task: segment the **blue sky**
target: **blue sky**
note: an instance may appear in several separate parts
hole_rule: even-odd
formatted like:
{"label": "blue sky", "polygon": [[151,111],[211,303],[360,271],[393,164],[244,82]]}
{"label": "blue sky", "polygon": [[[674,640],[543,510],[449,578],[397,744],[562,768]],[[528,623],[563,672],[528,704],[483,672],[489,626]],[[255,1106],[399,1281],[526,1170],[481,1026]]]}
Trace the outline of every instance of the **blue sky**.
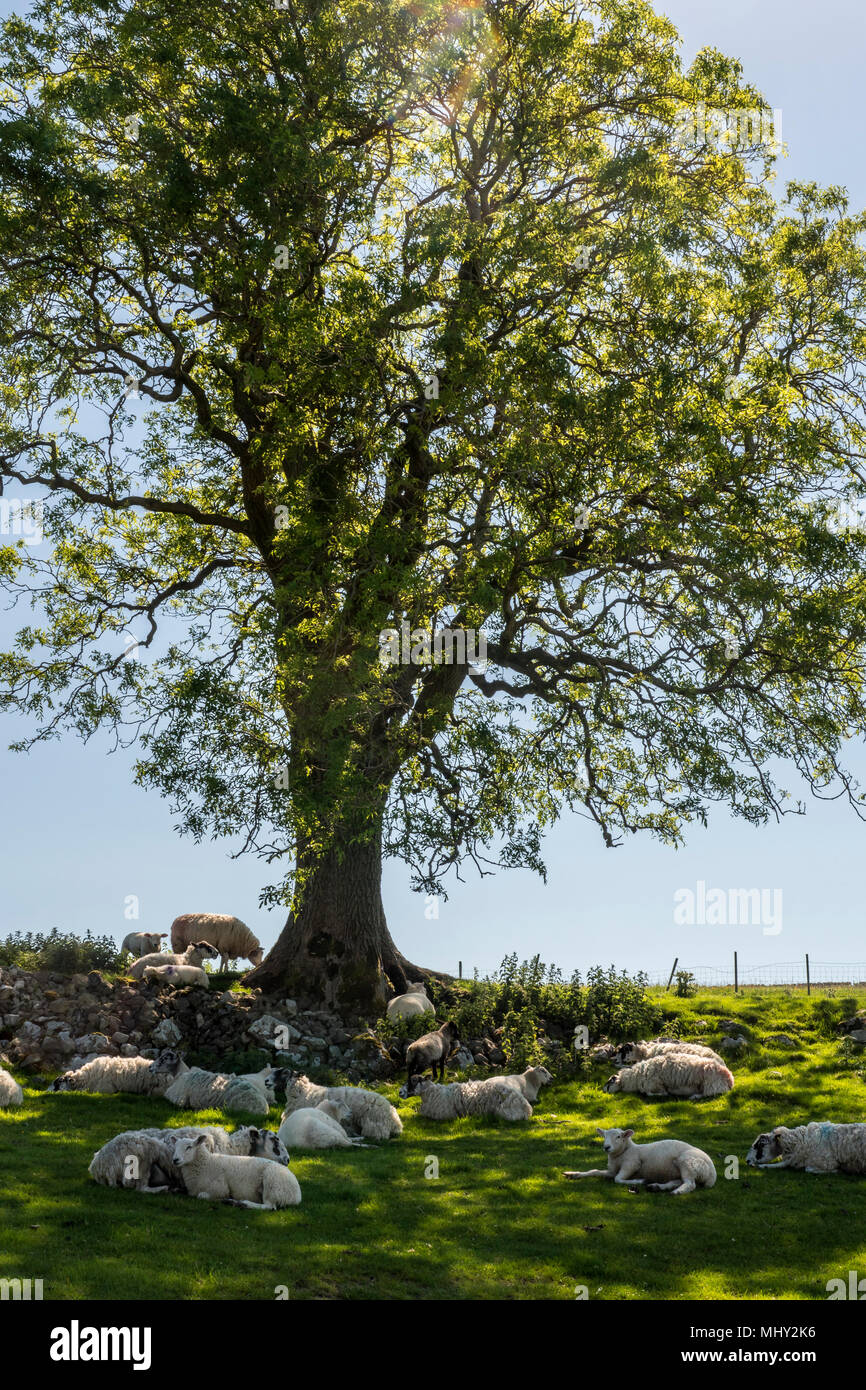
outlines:
{"label": "blue sky", "polygon": [[[554,962],[567,971],[600,962],[657,973],[668,970],[675,955],[685,967],[726,966],[737,949],[742,969],[801,960],[807,950],[815,962],[866,962],[866,922],[860,869],[866,853],[866,828],[844,804],[809,801],[806,815],[756,829],[732,820],[722,809],[712,809],[708,828],[691,827],[685,847],[676,851],[633,836],[618,850],[605,850],[594,826],[573,815],[562,820],[547,840],[548,883],[521,871],[479,879],[472,868],[439,907],[438,921],[426,918],[424,898],[410,892],[406,871],[393,862],[385,867],[384,899],[392,935],[411,959],[451,971],[492,970],[509,951]],[[63,739],[24,756],[5,752],[7,743],[27,731],[21,721],[0,717],[0,844],[3,848],[0,931],[60,928],[122,937],[132,927],[164,931],[178,913],[203,910],[234,913],[249,923],[267,946],[275,940],[284,919],[256,907],[268,869],[252,858],[231,861],[225,843],[194,844],[175,835],[168,805],[131,785],[129,754],[108,755],[106,745]],[[802,0],[672,0],[658,6],[679,26],[686,61],[706,43],[741,58],[746,75],[782,113],[782,137],[789,150],[778,180],[795,177],[847,185],[854,208],[866,206],[866,166],[862,153],[862,55],[866,38],[866,9],[861,0],[825,0],[820,9]],[[764,890],[767,910],[757,925],[726,926],[707,898],[713,890]],[[708,906],[693,925],[675,921],[675,894],[690,890],[700,897],[699,882]],[[848,763],[866,784],[866,756],[861,741],[849,748]],[[0,612],[0,647],[6,646],[16,623]],[[138,900],[138,922],[124,918],[129,898]],[[0,1],[0,15],[19,8]]]}

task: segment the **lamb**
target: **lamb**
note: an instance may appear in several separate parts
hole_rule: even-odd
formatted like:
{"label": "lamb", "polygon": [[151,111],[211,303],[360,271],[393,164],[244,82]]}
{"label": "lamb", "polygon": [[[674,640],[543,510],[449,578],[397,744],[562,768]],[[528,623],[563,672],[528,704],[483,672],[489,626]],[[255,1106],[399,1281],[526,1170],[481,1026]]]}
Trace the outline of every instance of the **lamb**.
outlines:
{"label": "lamb", "polygon": [[421,1095],[420,1116],[438,1120],[460,1118],[470,1115],[484,1115],[499,1116],[510,1121],[526,1120],[532,1117],[532,1106],[517,1087],[505,1083],[504,1077],[444,1085],[437,1084],[416,1074],[408,1085],[408,1096]]}
{"label": "lamb", "polygon": [[281,1068],[273,1071],[265,1084],[269,1091],[285,1090],[286,1105],[282,1115],[283,1122],[294,1112],[305,1107],[317,1107],[323,1100],[334,1100],[346,1106],[350,1112],[351,1122],[363,1137],[381,1141],[402,1134],[402,1123],[397,1112],[385,1097],[375,1092],[358,1087],[344,1086],[328,1087],[313,1083],[304,1075]]}
{"label": "lamb", "polygon": [[166,937],[168,933],[129,933],[124,939],[121,946],[121,953],[128,952],[136,959],[148,953],[159,953],[161,949],[161,941]]}
{"label": "lamb", "polygon": [[273,1131],[244,1127],[232,1133],[217,1127],[200,1128],[184,1127],[176,1129],[149,1129],[125,1132],[108,1141],[93,1157],[88,1169],[95,1182],[105,1186],[133,1188],[145,1193],[186,1190],[181,1170],[174,1161],[175,1146],[181,1139],[195,1138],[201,1134],[210,1135],[215,1152],[244,1156],[259,1156],[288,1167],[289,1156],[285,1147]]}
{"label": "lamb", "polygon": [[598,1129],[608,1160],[607,1169],[565,1172],[563,1176],[570,1179],[597,1177],[613,1178],[617,1184],[644,1185],[648,1191],[666,1191],[678,1195],[685,1195],[695,1190],[696,1186],[713,1187],[717,1176],[714,1164],[707,1153],[683,1141],[665,1140],[638,1145],[632,1141],[633,1129]]}
{"label": "lamb", "polygon": [[802,1169],[810,1173],[866,1173],[866,1123],[836,1123],[825,1121],[813,1122],[793,1128],[778,1126],[770,1133],[760,1134],[753,1143],[747,1156],[747,1162],[750,1166],[779,1169],[788,1168]]}
{"label": "lamb", "polygon": [[143,1057],[97,1057],[76,1070],[64,1073],[57,1077],[50,1088],[53,1092],[78,1091],[106,1094],[123,1093],[155,1095],[163,1095],[174,1079],[188,1068],[174,1049],[165,1049],[153,1060]]}
{"label": "lamb", "polygon": [[422,1074],[430,1067],[434,1082],[438,1066],[440,1082],[444,1080],[446,1060],[460,1043],[457,1026],[453,1021],[445,1022],[438,1030],[426,1034],[410,1044],[406,1053],[407,1079],[407,1092],[413,1076]]}
{"label": "lamb", "polygon": [[273,1069],[266,1066],[260,1073],[239,1075],[213,1073],[199,1068],[188,1069],[179,1074],[164,1093],[165,1099],[181,1108],[196,1110],[218,1108],[230,1113],[241,1111],[252,1114],[267,1115],[269,1107],[266,1081]]}
{"label": "lamb", "polygon": [[171,964],[158,967],[152,966],[146,967],[144,971],[144,980],[159,984],[169,984],[175,988],[181,988],[187,986],[195,986],[209,988],[209,984],[207,974],[202,968],[191,965],[180,966]]}
{"label": "lamb", "polygon": [[717,1059],[679,1053],[664,1053],[640,1062],[611,1076],[603,1088],[607,1093],[634,1092],[647,1096],[665,1096],[686,1097],[693,1100],[717,1097],[733,1088],[735,1079],[724,1063]]}
{"label": "lamb", "polygon": [[687,1043],[673,1040],[625,1042],[617,1050],[617,1066],[628,1066],[651,1057],[668,1053],[689,1054],[713,1058],[722,1063],[723,1059],[712,1049],[704,1045]]}
{"label": "lamb", "polygon": [[234,916],[208,913],[183,914],[172,922],[171,933],[173,951],[180,952],[199,937],[204,936],[216,947],[221,959],[220,970],[225,971],[231,958],[245,957],[255,966],[261,965],[264,953],[260,943],[248,926]]}
{"label": "lamb", "polygon": [[130,966],[128,974],[133,978],[141,980],[148,967],[163,967],[167,965],[200,967],[204,959],[214,959],[219,953],[209,942],[202,940],[191,945],[181,954],[172,955],[167,953],[159,952],[141,957]]}
{"label": "lamb", "polygon": [[402,1017],[407,1018],[434,1012],[434,1006],[427,996],[424,984],[409,984],[407,992],[392,999],[388,1003],[386,1012],[389,1018]]}
{"label": "lamb", "polygon": [[301,1189],[296,1177],[290,1170],[261,1158],[232,1156],[214,1153],[210,1136],[203,1134],[196,1137],[179,1140],[175,1148],[174,1161],[181,1170],[188,1193],[197,1197],[209,1200],[226,1199],[249,1208],[269,1210],[301,1204]]}
{"label": "lamb", "polygon": [[0,1108],[7,1108],[20,1106],[23,1101],[23,1089],[5,1069],[0,1068]]}
{"label": "lamb", "polygon": [[304,1107],[293,1111],[283,1119],[278,1132],[280,1140],[287,1147],[299,1149],[318,1149],[354,1147],[363,1144],[362,1137],[349,1137],[340,1122],[351,1120],[351,1112],[343,1103],[332,1100],[325,1100],[315,1107]]}
{"label": "lamb", "polygon": [[544,1067],[529,1067],[521,1074],[513,1074],[496,1077],[485,1078],[485,1082],[494,1080],[511,1086],[518,1090],[530,1103],[534,1104],[542,1087],[552,1082],[553,1078],[550,1072]]}

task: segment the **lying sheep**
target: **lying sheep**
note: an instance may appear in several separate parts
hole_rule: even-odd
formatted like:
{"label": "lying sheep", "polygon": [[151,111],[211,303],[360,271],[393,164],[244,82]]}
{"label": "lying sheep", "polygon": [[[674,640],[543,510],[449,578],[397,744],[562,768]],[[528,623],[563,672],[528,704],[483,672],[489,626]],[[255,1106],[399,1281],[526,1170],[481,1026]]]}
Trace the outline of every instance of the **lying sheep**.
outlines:
{"label": "lying sheep", "polygon": [[510,1121],[526,1120],[532,1117],[532,1107],[519,1089],[506,1083],[504,1077],[442,1085],[435,1083],[424,1077],[415,1074],[408,1085],[408,1096],[421,1095],[420,1116],[438,1120],[461,1118],[471,1115],[499,1116]]}
{"label": "lying sheep", "polygon": [[95,1182],[105,1186],[131,1188],[147,1193],[186,1190],[182,1172],[174,1160],[175,1147],[180,1140],[210,1135],[214,1151],[233,1155],[261,1157],[284,1166],[288,1166],[289,1156],[284,1145],[272,1131],[245,1127],[231,1133],[218,1127],[184,1127],[175,1129],[150,1129],[124,1132],[109,1140],[93,1157],[88,1170]]}
{"label": "lying sheep", "polygon": [[181,1108],[200,1110],[215,1108],[231,1113],[240,1111],[252,1114],[264,1115],[268,1114],[269,1104],[265,1082],[272,1069],[266,1066],[260,1073],[239,1075],[213,1073],[199,1068],[187,1069],[178,1074],[164,1093],[165,1099]]}
{"label": "lying sheep", "polygon": [[181,1170],[189,1195],[209,1200],[226,1199],[249,1208],[269,1210],[301,1204],[301,1190],[296,1177],[289,1169],[256,1157],[238,1157],[214,1153],[210,1136],[203,1134],[193,1138],[180,1140],[175,1147],[174,1161]]}
{"label": "lying sheep", "polygon": [[407,1079],[407,1089],[413,1076],[422,1074],[430,1067],[434,1082],[438,1066],[440,1082],[444,1080],[446,1061],[460,1042],[457,1026],[453,1021],[445,1022],[438,1030],[426,1034],[410,1044],[406,1053]]}
{"label": "lying sheep", "polygon": [[274,1094],[281,1089],[285,1091],[286,1105],[282,1115],[282,1121],[299,1109],[316,1107],[324,1100],[334,1100],[346,1106],[350,1113],[352,1125],[366,1138],[381,1140],[399,1136],[402,1132],[402,1123],[396,1110],[384,1096],[359,1087],[344,1086],[328,1087],[313,1083],[304,1075],[282,1068],[273,1071],[266,1081],[267,1090]]}
{"label": "lying sheep", "polygon": [[154,966],[147,966],[143,973],[143,978],[148,981],[162,985],[167,984],[175,988],[190,986],[209,988],[209,984],[207,974],[202,968],[191,965],[180,966],[172,964],[158,967]]}
{"label": "lying sheep", "polygon": [[159,952],[141,957],[130,966],[128,973],[132,978],[142,980],[145,970],[149,967],[164,967],[168,965],[200,967],[205,959],[213,959],[220,953],[207,941],[202,940],[191,945],[181,954],[175,955]]}
{"label": "lying sheep", "polygon": [[406,993],[397,996],[388,1002],[386,1011],[389,1018],[402,1017],[407,1018],[434,1012],[434,1006],[427,996],[424,983],[409,985]]}
{"label": "lying sheep", "polygon": [[511,1086],[518,1090],[530,1103],[534,1104],[542,1087],[551,1083],[553,1078],[550,1072],[544,1067],[529,1067],[521,1074],[513,1074],[496,1077],[486,1078],[485,1081],[498,1081]]}
{"label": "lying sheep", "polygon": [[69,1071],[57,1077],[50,1088],[53,1092],[78,1091],[106,1094],[121,1093],[163,1095],[172,1082],[187,1067],[174,1049],[164,1049],[155,1060],[142,1057],[98,1057],[74,1071]]}
{"label": "lying sheep", "polygon": [[632,1141],[633,1129],[598,1129],[608,1161],[608,1168],[566,1172],[562,1175],[570,1179],[593,1177],[613,1178],[617,1184],[644,1185],[648,1191],[666,1191],[685,1196],[698,1186],[713,1187],[717,1176],[713,1162],[707,1153],[683,1141],[665,1140],[638,1145]]}
{"label": "lying sheep", "polygon": [[203,936],[215,946],[220,957],[220,970],[225,971],[231,959],[246,957],[254,967],[261,964],[264,952],[258,940],[248,926],[234,916],[208,913],[183,914],[172,922],[171,933],[172,949],[180,953],[192,942]]}
{"label": "lying sheep", "polygon": [[866,1123],[839,1123],[826,1122],[813,1122],[793,1128],[778,1126],[770,1133],[759,1134],[750,1149],[746,1159],[749,1165],[764,1168],[789,1168],[802,1169],[810,1173],[866,1173]]}
{"label": "lying sheep", "polygon": [[603,1089],[608,1093],[631,1092],[649,1096],[666,1096],[687,1098],[694,1100],[716,1097],[732,1089],[735,1078],[720,1059],[680,1053],[663,1053],[640,1062],[610,1077]]}
{"label": "lying sheep", "polygon": [[676,1041],[655,1041],[625,1042],[617,1050],[617,1066],[628,1066],[651,1057],[671,1053],[689,1054],[714,1058],[719,1061],[724,1061],[715,1051],[707,1046]]}
{"label": "lying sheep", "polygon": [[7,1108],[20,1106],[23,1101],[23,1092],[21,1087],[6,1069],[0,1068],[0,1108]]}
{"label": "lying sheep", "polygon": [[347,1136],[341,1121],[351,1121],[351,1112],[343,1103],[332,1100],[325,1100],[315,1107],[304,1107],[293,1111],[283,1119],[278,1132],[280,1140],[287,1148],[304,1149],[320,1149],[354,1147],[364,1144],[361,1136],[353,1137]]}
{"label": "lying sheep", "polygon": [[161,949],[161,941],[166,937],[168,933],[142,933],[129,933],[124,939],[121,946],[121,953],[128,952],[136,959],[150,953],[159,953]]}

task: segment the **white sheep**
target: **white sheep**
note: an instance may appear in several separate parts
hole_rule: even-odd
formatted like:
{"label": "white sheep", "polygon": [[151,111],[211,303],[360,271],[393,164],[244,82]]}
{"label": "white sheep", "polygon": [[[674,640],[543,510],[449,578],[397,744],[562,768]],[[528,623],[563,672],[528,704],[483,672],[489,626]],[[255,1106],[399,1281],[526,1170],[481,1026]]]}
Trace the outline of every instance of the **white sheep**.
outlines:
{"label": "white sheep", "polygon": [[346,1105],[332,1100],[325,1100],[315,1107],[303,1107],[292,1112],[283,1119],[278,1132],[280,1140],[288,1149],[321,1149],[353,1147],[364,1144],[361,1136],[349,1137],[340,1122],[351,1120],[351,1113]]}
{"label": "white sheep", "polygon": [[363,1088],[347,1086],[328,1087],[311,1082],[307,1077],[284,1068],[274,1070],[266,1082],[267,1090],[274,1094],[285,1089],[286,1105],[282,1115],[283,1121],[297,1109],[317,1107],[324,1100],[334,1100],[348,1107],[352,1125],[365,1137],[381,1141],[402,1134],[402,1123],[396,1110],[384,1096]]}
{"label": "white sheep", "polygon": [[534,1104],[542,1087],[551,1083],[553,1079],[552,1075],[545,1067],[528,1067],[522,1074],[514,1074],[485,1078],[485,1082],[496,1081],[512,1086],[532,1104]]}
{"label": "white sheep", "polygon": [[76,1070],[64,1073],[56,1078],[50,1089],[55,1092],[78,1091],[106,1094],[122,1093],[162,1095],[176,1077],[187,1069],[175,1049],[164,1049],[154,1061],[144,1057],[122,1057],[100,1056],[86,1063]]}
{"label": "white sheep", "polygon": [[386,1011],[389,1018],[402,1017],[408,1018],[435,1011],[434,1004],[428,999],[424,983],[409,985],[406,993],[397,996],[388,1002]]}
{"label": "white sheep", "polygon": [[161,985],[168,984],[175,988],[190,986],[209,988],[208,975],[202,968],[191,965],[180,965],[169,964],[162,966],[147,966],[142,974],[144,979]]}
{"label": "white sheep", "polygon": [[210,1136],[204,1134],[193,1138],[180,1140],[175,1147],[174,1161],[182,1171],[187,1190],[191,1195],[208,1200],[227,1199],[249,1208],[269,1210],[301,1204],[301,1189],[296,1177],[290,1170],[261,1158],[232,1156],[214,1153]]}
{"label": "white sheep", "polygon": [[517,1087],[506,1083],[504,1077],[442,1085],[415,1074],[408,1088],[408,1096],[421,1095],[420,1116],[438,1120],[447,1120],[472,1115],[498,1116],[510,1121],[519,1121],[531,1118],[533,1112],[530,1104]]}
{"label": "white sheep", "polygon": [[111,1139],[94,1155],[88,1170],[96,1182],[106,1186],[132,1188],[147,1193],[185,1190],[183,1175],[174,1161],[175,1146],[182,1139],[196,1138],[201,1134],[210,1135],[214,1151],[241,1156],[258,1156],[287,1167],[290,1158],[284,1145],[273,1131],[244,1127],[231,1133],[219,1127],[184,1127],[175,1129],[148,1129],[124,1132]]}
{"label": "white sheep", "polygon": [[268,1114],[269,1104],[265,1082],[272,1069],[266,1066],[260,1073],[240,1075],[214,1073],[198,1068],[188,1069],[179,1074],[164,1093],[165,1099],[181,1108],[196,1110],[218,1108],[230,1113],[240,1111],[251,1114],[264,1115]]}
{"label": "white sheep", "polygon": [[166,937],[168,933],[150,933],[134,932],[126,935],[121,946],[121,953],[128,952],[136,959],[146,954],[161,952],[161,941]]}
{"label": "white sheep", "polygon": [[145,970],[150,967],[164,967],[168,965],[200,967],[205,959],[214,959],[219,953],[208,941],[199,941],[189,946],[181,955],[159,952],[140,957],[129,968],[128,973],[133,979],[143,979]]}
{"label": "white sheep", "polygon": [[734,1085],[734,1077],[725,1065],[718,1059],[680,1053],[664,1053],[642,1061],[611,1076],[603,1088],[607,1093],[630,1092],[650,1096],[670,1096],[697,1100],[716,1097],[732,1089]]}
{"label": "white sheep", "polygon": [[761,1168],[793,1168],[812,1173],[866,1173],[866,1123],[847,1123],[839,1124],[826,1121],[810,1123],[793,1128],[778,1126],[770,1133],[759,1134],[747,1154],[747,1164]]}
{"label": "white sheep", "polygon": [[707,1153],[683,1141],[665,1140],[638,1145],[632,1141],[633,1129],[598,1129],[608,1161],[607,1169],[565,1172],[563,1176],[570,1179],[593,1177],[612,1178],[618,1184],[645,1185],[648,1191],[667,1191],[677,1195],[685,1195],[695,1190],[696,1186],[713,1187],[717,1176],[714,1164]]}
{"label": "white sheep", "polygon": [[203,937],[214,945],[221,958],[220,969],[225,972],[230,959],[246,957],[254,967],[262,963],[263,949],[251,929],[239,919],[230,915],[206,913],[193,913],[179,916],[171,925],[171,938],[173,950],[180,953],[191,943]]}
{"label": "white sheep", "polygon": [[23,1103],[23,1092],[21,1087],[6,1069],[0,1068],[0,1108],[18,1107]]}
{"label": "white sheep", "polygon": [[722,1058],[712,1049],[704,1045],[683,1042],[672,1040],[655,1041],[625,1042],[617,1050],[617,1066],[628,1066],[651,1057],[668,1053],[689,1054],[714,1058],[718,1061],[723,1062]]}

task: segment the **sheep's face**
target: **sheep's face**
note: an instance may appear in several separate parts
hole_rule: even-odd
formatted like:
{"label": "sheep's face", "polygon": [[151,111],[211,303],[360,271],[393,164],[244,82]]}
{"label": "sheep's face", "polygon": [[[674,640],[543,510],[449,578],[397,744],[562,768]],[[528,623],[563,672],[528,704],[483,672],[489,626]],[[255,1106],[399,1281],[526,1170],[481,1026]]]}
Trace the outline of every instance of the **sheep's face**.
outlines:
{"label": "sheep's face", "polygon": [[194,1161],[201,1150],[213,1151],[213,1142],[210,1135],[200,1135],[193,1138],[184,1138],[177,1141],[174,1152],[174,1162],[177,1166],[182,1167]]}
{"label": "sheep's face", "polygon": [[161,1051],[151,1065],[150,1071],[155,1073],[175,1075],[182,1063],[181,1055],[174,1049],[170,1048]]}
{"label": "sheep's face", "polygon": [[751,1166],[772,1162],[781,1157],[783,1151],[778,1131],[771,1133],[764,1133],[759,1135],[753,1143],[747,1155],[747,1164]]}
{"label": "sheep's face", "polygon": [[273,1068],[265,1078],[265,1089],[275,1096],[281,1091],[287,1092],[289,1086],[295,1081],[299,1079],[299,1075],[288,1068]]}
{"label": "sheep's face", "polygon": [[193,948],[202,958],[214,959],[220,956],[219,951],[206,941],[200,941],[193,944]]}
{"label": "sheep's face", "polygon": [[459,1043],[459,1033],[456,1023],[452,1021],[447,1021],[442,1027],[440,1031],[446,1038],[450,1038],[453,1043]]}
{"label": "sheep's face", "polygon": [[547,1085],[551,1083],[553,1079],[552,1074],[543,1066],[529,1069],[535,1082],[539,1086]]}
{"label": "sheep's face", "polygon": [[428,1079],[418,1074],[414,1074],[410,1079],[407,1086],[402,1087],[400,1093],[405,1098],[420,1095],[432,1084]]}
{"label": "sheep's face", "polygon": [[617,1064],[621,1066],[626,1066],[631,1065],[639,1060],[637,1046],[634,1042],[624,1042],[617,1050],[615,1055],[617,1060]]}
{"label": "sheep's face", "polygon": [[602,1139],[605,1153],[611,1157],[617,1158],[623,1153],[634,1133],[633,1129],[623,1130],[618,1128],[602,1129],[597,1127],[597,1132]]}
{"label": "sheep's face", "polygon": [[248,958],[254,967],[258,967],[262,963],[264,956],[263,948],[259,947],[249,953]]}
{"label": "sheep's face", "polygon": [[72,1090],[72,1084],[68,1073],[56,1078],[52,1084],[51,1089],[54,1092],[63,1092]]}
{"label": "sheep's face", "polygon": [[615,1074],[613,1074],[604,1085],[603,1090],[608,1093],[615,1093],[621,1091],[621,1080],[619,1076]]}
{"label": "sheep's face", "polygon": [[283,1166],[288,1166],[289,1156],[287,1149],[274,1131],[250,1128],[250,1156],[259,1156],[264,1157]]}

